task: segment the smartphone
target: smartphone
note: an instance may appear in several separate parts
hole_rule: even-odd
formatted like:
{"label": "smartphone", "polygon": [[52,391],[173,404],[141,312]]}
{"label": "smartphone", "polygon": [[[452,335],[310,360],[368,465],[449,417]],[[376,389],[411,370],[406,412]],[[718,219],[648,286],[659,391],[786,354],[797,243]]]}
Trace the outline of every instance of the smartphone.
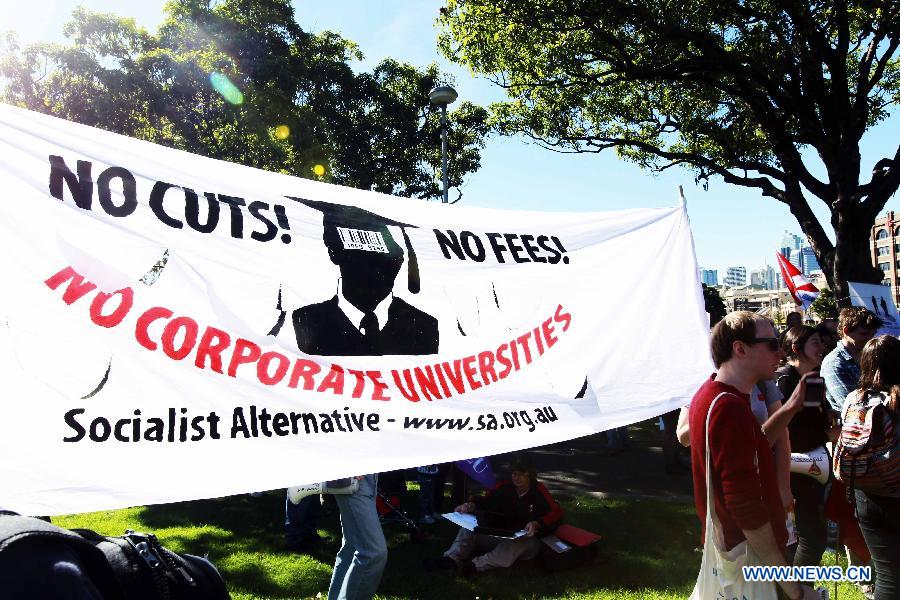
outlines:
{"label": "smartphone", "polygon": [[824,379],[820,377],[808,377],[805,381],[805,388],[804,407],[809,408],[822,408],[825,397],[825,386]]}

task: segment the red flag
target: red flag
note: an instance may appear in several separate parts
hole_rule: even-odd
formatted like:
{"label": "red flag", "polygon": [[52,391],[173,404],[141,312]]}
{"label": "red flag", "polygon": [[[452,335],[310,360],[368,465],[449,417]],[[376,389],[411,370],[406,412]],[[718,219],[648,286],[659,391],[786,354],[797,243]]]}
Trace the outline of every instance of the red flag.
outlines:
{"label": "red flag", "polygon": [[796,266],[787,260],[780,252],[776,252],[776,256],[785,284],[790,292],[796,304],[801,305],[804,310],[818,297],[819,291],[813,284],[809,282]]}

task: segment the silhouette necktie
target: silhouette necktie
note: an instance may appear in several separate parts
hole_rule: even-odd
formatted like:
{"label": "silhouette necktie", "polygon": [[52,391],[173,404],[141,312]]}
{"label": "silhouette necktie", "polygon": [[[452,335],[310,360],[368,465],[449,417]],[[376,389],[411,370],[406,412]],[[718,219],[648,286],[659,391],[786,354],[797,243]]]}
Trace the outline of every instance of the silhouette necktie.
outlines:
{"label": "silhouette necktie", "polygon": [[368,345],[373,349],[376,347],[379,332],[378,319],[374,312],[367,312],[364,315],[360,323],[360,327],[364,335],[364,337]]}

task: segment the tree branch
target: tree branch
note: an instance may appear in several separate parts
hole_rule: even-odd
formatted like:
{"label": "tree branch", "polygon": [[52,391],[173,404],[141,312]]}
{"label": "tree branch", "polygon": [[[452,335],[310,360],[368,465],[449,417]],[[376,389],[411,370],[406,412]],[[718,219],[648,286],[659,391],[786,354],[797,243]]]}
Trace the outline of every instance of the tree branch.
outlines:
{"label": "tree branch", "polygon": [[558,149],[563,142],[582,143],[593,148],[582,152],[598,153],[606,149],[617,147],[628,147],[637,149],[670,161],[675,161],[692,165],[703,171],[721,176],[727,183],[760,189],[764,195],[772,197],[782,202],[787,202],[784,191],[776,187],[768,177],[742,177],[732,173],[729,169],[717,164],[712,160],[699,154],[693,153],[666,151],[651,144],[637,140],[596,136],[576,139],[572,138],[552,142],[523,128],[516,131],[533,139],[546,149],[563,153],[578,153],[578,150],[567,151]]}
{"label": "tree branch", "polygon": [[865,197],[860,203],[860,207],[864,212],[866,217],[874,220],[900,185],[900,145],[892,159],[884,158],[877,163],[873,169],[872,177],[868,183],[859,187],[856,191],[854,198],[860,200]]}

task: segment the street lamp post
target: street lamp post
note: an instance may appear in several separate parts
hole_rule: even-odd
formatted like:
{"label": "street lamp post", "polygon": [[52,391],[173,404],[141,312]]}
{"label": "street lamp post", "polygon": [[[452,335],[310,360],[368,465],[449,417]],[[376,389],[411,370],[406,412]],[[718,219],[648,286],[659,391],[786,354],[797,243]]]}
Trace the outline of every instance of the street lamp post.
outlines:
{"label": "street lamp post", "polygon": [[447,118],[447,106],[455,101],[458,97],[456,90],[449,86],[437,86],[429,94],[429,99],[432,104],[441,108],[441,149],[442,171],[442,189],[443,193],[442,200],[443,203],[448,203],[449,185],[448,179]]}

